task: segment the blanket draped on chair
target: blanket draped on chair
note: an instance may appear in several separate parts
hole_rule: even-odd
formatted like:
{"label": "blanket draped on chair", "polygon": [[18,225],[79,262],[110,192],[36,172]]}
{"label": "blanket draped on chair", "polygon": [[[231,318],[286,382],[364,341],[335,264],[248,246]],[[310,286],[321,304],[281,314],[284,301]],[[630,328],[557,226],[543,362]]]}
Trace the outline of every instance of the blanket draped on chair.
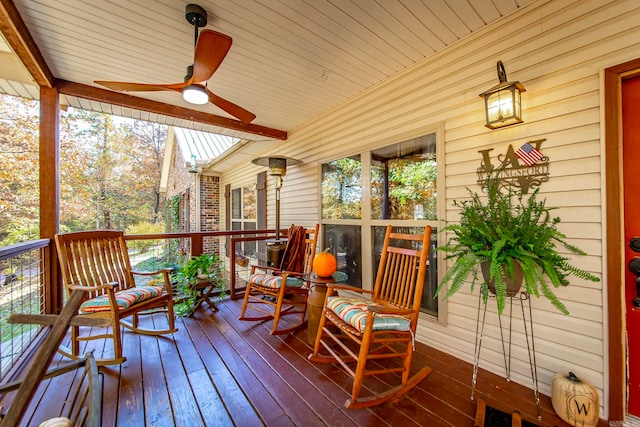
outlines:
{"label": "blanket draped on chair", "polygon": [[288,240],[282,259],[280,267],[280,271],[305,272],[304,257],[305,259],[305,247],[306,231],[305,227],[293,225],[291,225],[288,231]]}

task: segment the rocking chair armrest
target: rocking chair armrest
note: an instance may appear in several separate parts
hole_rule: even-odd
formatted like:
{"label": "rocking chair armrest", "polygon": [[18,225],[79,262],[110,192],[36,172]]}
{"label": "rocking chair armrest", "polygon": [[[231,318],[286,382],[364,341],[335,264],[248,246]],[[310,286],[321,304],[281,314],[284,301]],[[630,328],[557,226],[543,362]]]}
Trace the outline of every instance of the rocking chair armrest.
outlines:
{"label": "rocking chair armrest", "polygon": [[173,291],[170,278],[170,274],[174,271],[172,268],[164,268],[159,270],[153,271],[137,271],[131,270],[132,275],[147,276],[152,276],[156,275],[163,274],[165,284],[164,285],[168,294],[171,295]]}
{"label": "rocking chair armrest", "polygon": [[375,304],[377,305],[369,305],[368,310],[376,314],[384,314],[403,315],[407,315],[414,314],[416,310],[408,309],[401,309],[397,308],[387,307],[383,305]]}
{"label": "rocking chair armrest", "polygon": [[256,269],[260,269],[262,270],[276,272],[280,272],[279,268],[269,266],[257,265],[252,265],[251,271],[250,274],[254,274]]}
{"label": "rocking chair armrest", "polygon": [[131,270],[131,273],[135,275],[147,276],[151,276],[163,273],[164,274],[170,274],[174,270],[170,268],[165,268],[160,270],[152,271],[137,271]]}
{"label": "rocking chair armrest", "polygon": [[75,284],[66,285],[68,289],[72,290],[80,290],[86,292],[90,292],[97,291],[105,289],[109,290],[113,290],[114,287],[118,285],[118,282],[108,282],[108,283],[97,286],[87,286]]}
{"label": "rocking chair armrest", "polygon": [[373,294],[373,291],[368,290],[359,288],[349,285],[334,283],[327,283],[327,291],[328,293],[332,291],[333,290],[345,290],[359,293],[364,294]]}
{"label": "rocking chair armrest", "polygon": [[282,270],[277,270],[278,273],[283,275],[285,274],[289,277],[303,277],[305,273],[297,272]]}

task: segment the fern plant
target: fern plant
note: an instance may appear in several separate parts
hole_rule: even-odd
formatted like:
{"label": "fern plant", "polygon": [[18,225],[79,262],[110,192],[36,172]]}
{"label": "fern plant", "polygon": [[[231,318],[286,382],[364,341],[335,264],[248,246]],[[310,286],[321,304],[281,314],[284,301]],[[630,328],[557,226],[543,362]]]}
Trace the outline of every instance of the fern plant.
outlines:
{"label": "fern plant", "polygon": [[[588,272],[571,265],[568,258],[558,253],[558,246],[575,255],[587,255],[584,251],[566,241],[566,236],[556,228],[561,218],[550,215],[553,208],[546,207],[546,200],[538,201],[538,188],[527,198],[510,187],[505,189],[496,178],[489,177],[485,185],[486,199],[468,189],[471,199],[462,201],[454,201],[454,206],[460,207],[460,223],[447,225],[441,231],[452,233],[446,245],[437,249],[446,253],[445,260],[454,259],[453,265],[446,272],[436,291],[437,296],[451,282],[445,297],[450,297],[470,281],[471,292],[480,279],[480,291],[485,304],[489,293],[488,281],[495,283],[495,292],[499,315],[503,311],[507,296],[505,278],[514,279],[517,264],[521,267],[526,291],[531,295],[546,297],[561,313],[568,314],[568,310],[553,292],[553,288],[569,285],[569,276],[573,275],[582,279],[597,282],[599,278]],[[485,280],[478,277],[478,268],[483,262],[488,264],[489,277]]]}

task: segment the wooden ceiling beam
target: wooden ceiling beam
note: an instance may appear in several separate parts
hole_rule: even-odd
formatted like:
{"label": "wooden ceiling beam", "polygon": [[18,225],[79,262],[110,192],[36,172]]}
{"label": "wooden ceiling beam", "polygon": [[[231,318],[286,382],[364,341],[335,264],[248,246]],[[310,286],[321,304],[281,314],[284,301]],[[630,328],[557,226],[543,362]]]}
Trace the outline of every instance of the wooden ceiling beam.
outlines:
{"label": "wooden ceiling beam", "polygon": [[37,84],[41,87],[53,88],[54,82],[54,77],[45,61],[43,56],[27,28],[12,0],[0,0],[0,30],[9,44],[31,75]]}
{"label": "wooden ceiling beam", "polygon": [[216,126],[239,131],[286,141],[288,135],[286,131],[271,128],[249,123],[249,124],[233,119],[154,101],[134,96],[60,79],[55,79],[55,85],[61,94],[78,97],[148,112]]}

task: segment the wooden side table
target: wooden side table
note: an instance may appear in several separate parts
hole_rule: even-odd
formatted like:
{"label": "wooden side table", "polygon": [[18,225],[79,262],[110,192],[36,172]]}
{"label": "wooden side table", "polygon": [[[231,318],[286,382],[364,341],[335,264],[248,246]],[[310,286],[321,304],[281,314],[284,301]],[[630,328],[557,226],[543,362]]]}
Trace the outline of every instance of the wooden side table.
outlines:
{"label": "wooden side table", "polygon": [[196,310],[201,306],[203,302],[207,302],[212,311],[217,312],[218,310],[217,306],[211,300],[213,292],[216,288],[215,284],[211,280],[205,279],[199,279],[196,285],[196,289],[199,293],[199,296],[197,300],[189,317],[192,317]]}
{"label": "wooden side table", "polygon": [[321,277],[313,273],[304,276],[303,280],[309,283],[312,288],[307,301],[308,311],[308,323],[307,328],[308,338],[308,342],[311,346],[315,344],[318,328],[327,291],[327,284],[334,283],[342,283],[347,281],[348,277],[344,272],[336,271],[332,276],[326,277]]}

